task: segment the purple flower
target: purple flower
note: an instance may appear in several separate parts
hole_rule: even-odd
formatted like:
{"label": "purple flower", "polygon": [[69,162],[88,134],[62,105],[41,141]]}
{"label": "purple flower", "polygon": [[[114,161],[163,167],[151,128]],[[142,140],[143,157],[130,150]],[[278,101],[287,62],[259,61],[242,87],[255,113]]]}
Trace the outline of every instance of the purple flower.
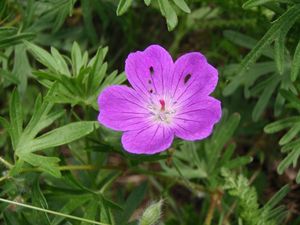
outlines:
{"label": "purple flower", "polygon": [[171,146],[174,137],[178,137],[189,141],[199,140],[208,137],[212,132],[214,124],[220,120],[221,116],[221,103],[216,99],[208,95],[215,89],[218,79],[218,72],[214,67],[209,64],[204,56],[197,52],[188,53],[182,56],[174,62],[169,54],[165,49],[158,45],[152,45],[142,52],[139,51],[129,54],[125,67],[125,72],[132,88],[124,85],[114,85],[106,88],[99,96],[98,101],[100,112],[98,118],[99,122],[109,128],[119,131],[124,131],[122,138],[122,142],[124,149],[131,153],[140,154],[154,154],[165,150]]}

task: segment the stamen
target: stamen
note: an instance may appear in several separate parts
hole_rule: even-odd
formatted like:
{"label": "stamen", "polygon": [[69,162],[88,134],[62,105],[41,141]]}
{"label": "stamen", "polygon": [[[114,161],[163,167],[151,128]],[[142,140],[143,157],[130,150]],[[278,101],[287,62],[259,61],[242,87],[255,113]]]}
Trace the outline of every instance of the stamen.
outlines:
{"label": "stamen", "polygon": [[165,101],[161,99],[160,101],[159,99],[159,101],[161,105],[161,111],[165,111]]}

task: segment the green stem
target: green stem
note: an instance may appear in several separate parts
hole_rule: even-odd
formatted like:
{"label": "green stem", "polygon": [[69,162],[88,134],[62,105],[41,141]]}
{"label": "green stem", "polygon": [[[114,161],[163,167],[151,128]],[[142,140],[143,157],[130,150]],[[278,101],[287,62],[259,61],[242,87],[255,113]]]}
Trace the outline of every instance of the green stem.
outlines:
{"label": "green stem", "polygon": [[2,176],[4,177],[0,177],[0,182],[2,182],[4,180],[10,178],[7,176]]}
{"label": "green stem", "polygon": [[169,48],[169,53],[170,51],[171,55],[174,55],[178,49],[179,46],[182,40],[190,30],[190,27],[187,28],[186,25],[186,17],[184,20],[182,17],[182,21],[178,26],[177,31],[175,35],[174,40]]}
{"label": "green stem", "polygon": [[110,224],[106,224],[99,222],[74,216],[50,210],[37,207],[27,204],[25,204],[9,200],[1,198],[0,197],[0,201],[3,202],[20,206],[27,208],[29,208],[35,210],[40,211],[51,214],[68,218],[75,220],[76,220],[88,223],[100,225],[108,225]]}
{"label": "green stem", "polygon": [[10,169],[14,166],[11,164],[7,161],[1,157],[0,156],[0,161],[3,165],[9,169]]}

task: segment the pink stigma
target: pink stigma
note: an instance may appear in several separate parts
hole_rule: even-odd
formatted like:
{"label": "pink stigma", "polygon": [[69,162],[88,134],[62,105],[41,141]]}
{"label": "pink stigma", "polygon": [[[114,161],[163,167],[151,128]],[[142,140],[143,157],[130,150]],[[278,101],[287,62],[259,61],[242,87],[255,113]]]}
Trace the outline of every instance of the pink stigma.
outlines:
{"label": "pink stigma", "polygon": [[159,101],[161,105],[161,111],[165,111],[165,101],[163,100],[159,100]]}

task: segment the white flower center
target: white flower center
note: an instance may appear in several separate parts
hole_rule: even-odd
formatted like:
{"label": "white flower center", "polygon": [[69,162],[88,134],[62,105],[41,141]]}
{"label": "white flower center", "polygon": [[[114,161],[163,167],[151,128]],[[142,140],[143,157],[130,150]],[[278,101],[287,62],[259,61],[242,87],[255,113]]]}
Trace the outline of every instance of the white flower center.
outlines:
{"label": "white flower center", "polygon": [[155,122],[159,122],[167,124],[169,124],[172,122],[173,118],[176,113],[175,106],[176,102],[171,102],[173,101],[169,98],[159,98],[155,100],[153,98],[147,107],[153,117],[152,118]]}

